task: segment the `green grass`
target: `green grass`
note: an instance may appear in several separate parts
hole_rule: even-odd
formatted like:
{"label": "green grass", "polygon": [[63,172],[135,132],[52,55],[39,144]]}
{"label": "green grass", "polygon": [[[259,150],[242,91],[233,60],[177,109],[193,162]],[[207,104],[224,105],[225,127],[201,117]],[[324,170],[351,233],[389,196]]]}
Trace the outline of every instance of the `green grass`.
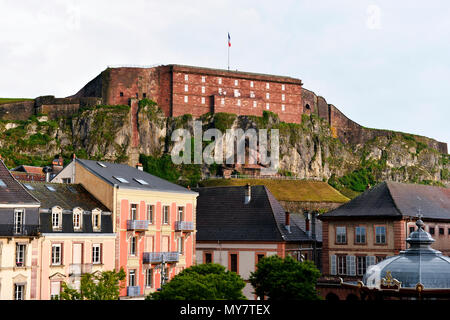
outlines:
{"label": "green grass", "polygon": [[3,104],[5,104],[17,102],[30,101],[35,99],[25,98],[0,98],[0,105]]}
{"label": "green grass", "polygon": [[248,183],[251,185],[265,185],[278,201],[308,202],[333,202],[344,203],[349,201],[349,199],[325,182],[319,181],[297,180],[258,179],[211,179],[201,181],[200,185],[205,187],[220,186],[242,186]]}

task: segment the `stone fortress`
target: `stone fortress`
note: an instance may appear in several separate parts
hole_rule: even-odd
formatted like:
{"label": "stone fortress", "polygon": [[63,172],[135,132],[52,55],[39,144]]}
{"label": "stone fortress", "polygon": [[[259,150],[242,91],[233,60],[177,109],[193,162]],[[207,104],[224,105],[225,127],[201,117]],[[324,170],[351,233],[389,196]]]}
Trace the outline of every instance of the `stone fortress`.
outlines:
{"label": "stone fortress", "polygon": [[[24,120],[35,114],[45,114],[51,119],[71,115],[83,107],[101,104],[110,105],[131,105],[132,119],[137,112],[139,100],[146,98],[153,99],[169,118],[187,114],[197,117],[209,112],[214,113],[225,112],[240,115],[249,115],[262,116],[265,110],[278,114],[280,121],[295,123],[301,123],[303,115],[315,115],[327,121],[331,128],[333,135],[345,143],[360,144],[379,136],[392,136],[392,131],[366,128],[347,118],[340,110],[320,96],[304,88],[301,80],[290,77],[179,65],[172,64],[152,67],[127,67],[107,68],[74,95],[66,98],[56,98],[52,96],[39,97],[33,100],[0,105],[0,118],[10,120]],[[447,144],[429,138],[414,136],[441,153],[448,154]]]}

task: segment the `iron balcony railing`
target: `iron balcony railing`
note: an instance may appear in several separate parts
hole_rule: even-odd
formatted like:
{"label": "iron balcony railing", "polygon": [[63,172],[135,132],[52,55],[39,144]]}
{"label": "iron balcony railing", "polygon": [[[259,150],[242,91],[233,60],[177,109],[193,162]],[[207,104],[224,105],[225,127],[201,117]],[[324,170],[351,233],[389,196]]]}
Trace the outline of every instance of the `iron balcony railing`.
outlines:
{"label": "iron balcony railing", "polygon": [[147,220],[128,220],[127,223],[127,230],[146,230],[148,229],[149,221]]}
{"label": "iron balcony railing", "polygon": [[127,296],[131,297],[140,296],[140,286],[128,286],[127,289]]}
{"label": "iron balcony railing", "polygon": [[38,236],[40,232],[40,227],[39,225],[19,224],[1,224],[0,227],[0,236]]}
{"label": "iron balcony railing", "polygon": [[78,277],[82,275],[82,274],[91,273],[92,271],[92,263],[88,263],[90,264],[70,264],[69,267],[69,275],[72,277]]}
{"label": "iron balcony railing", "polygon": [[194,223],[191,221],[176,221],[175,224],[175,231],[194,231]]}
{"label": "iron balcony railing", "polygon": [[149,263],[151,264],[162,263],[164,259],[165,264],[166,263],[175,263],[179,261],[179,252],[144,252],[143,257],[143,263]]}

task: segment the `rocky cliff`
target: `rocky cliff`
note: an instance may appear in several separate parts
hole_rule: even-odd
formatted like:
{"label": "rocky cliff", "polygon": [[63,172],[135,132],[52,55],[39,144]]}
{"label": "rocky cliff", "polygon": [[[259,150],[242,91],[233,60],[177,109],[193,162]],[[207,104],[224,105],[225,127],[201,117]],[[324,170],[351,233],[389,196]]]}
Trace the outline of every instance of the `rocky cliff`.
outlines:
{"label": "rocky cliff", "polygon": [[[170,163],[168,156],[173,146],[170,138],[173,131],[178,128],[186,128],[192,131],[193,118],[189,115],[168,119],[160,109],[149,100],[142,100],[133,116],[130,106],[104,106],[100,105],[83,108],[73,115],[52,120],[45,115],[32,116],[27,120],[0,120],[0,153],[10,167],[22,164],[44,165],[49,164],[56,155],[61,154],[68,162],[74,152],[78,157],[123,162],[135,165],[140,159],[146,169],[162,175],[171,180],[184,181],[191,185],[203,177],[219,174],[226,167],[218,165],[188,165],[176,166]],[[362,143],[354,143],[338,138],[329,122],[315,114],[303,115],[302,124],[281,123],[276,115],[266,111],[263,117],[247,116],[220,113],[212,115],[208,114],[201,117],[204,129],[215,127],[223,131],[228,128],[278,129],[280,133],[280,167],[279,174],[307,179],[327,181],[349,196],[354,191],[361,192],[368,184],[372,185],[379,181],[386,180],[445,185],[450,185],[450,156],[432,148],[434,140],[403,133],[384,130],[382,135],[376,132]],[[131,141],[137,138],[139,142],[136,147]],[[245,168],[231,168],[245,173]],[[137,126],[132,126],[132,121],[137,121]]]}

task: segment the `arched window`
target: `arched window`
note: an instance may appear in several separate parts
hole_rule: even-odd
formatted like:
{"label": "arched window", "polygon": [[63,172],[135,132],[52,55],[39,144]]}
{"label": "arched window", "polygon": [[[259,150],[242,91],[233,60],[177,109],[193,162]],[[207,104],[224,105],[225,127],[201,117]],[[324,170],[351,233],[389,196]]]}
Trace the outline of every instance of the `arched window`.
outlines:
{"label": "arched window", "polygon": [[311,108],[309,104],[306,104],[305,107],[307,110],[311,110]]}
{"label": "arched window", "polygon": [[73,226],[74,230],[80,230],[82,225],[82,218],[83,210],[80,208],[78,207],[73,209]]}

